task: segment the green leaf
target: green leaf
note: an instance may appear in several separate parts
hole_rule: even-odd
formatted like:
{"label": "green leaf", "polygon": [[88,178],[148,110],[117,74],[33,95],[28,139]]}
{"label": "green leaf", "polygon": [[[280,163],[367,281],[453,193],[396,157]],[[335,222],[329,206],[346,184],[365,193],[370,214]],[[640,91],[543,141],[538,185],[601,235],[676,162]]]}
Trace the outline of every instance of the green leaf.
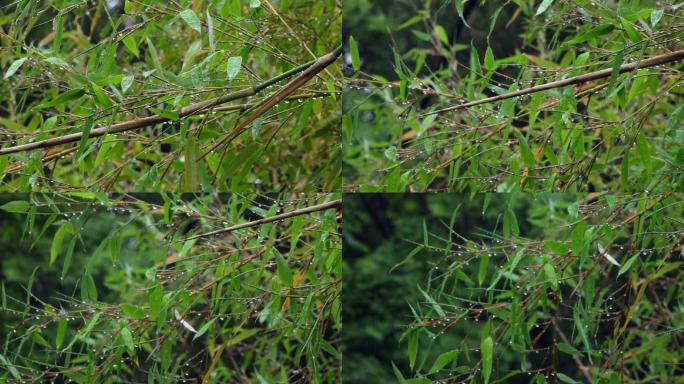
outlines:
{"label": "green leaf", "polygon": [[619,74],[620,66],[622,65],[624,58],[624,49],[620,49],[615,55],[612,65],[612,69],[607,92],[610,94],[615,87],[615,83]]}
{"label": "green leaf", "polygon": [[43,60],[45,62],[56,65],[62,67],[66,67],[70,65],[65,61],[62,59],[58,57],[50,57]]}
{"label": "green leaf", "polygon": [[349,44],[350,52],[351,56],[352,66],[354,70],[359,71],[361,66],[361,63],[357,44],[353,36],[350,36],[349,40]]}
{"label": "green leaf", "polygon": [[98,296],[97,291],[96,285],[92,276],[90,273],[85,273],[85,274],[81,282],[81,296],[84,301],[90,299],[96,301]]}
{"label": "green leaf", "polygon": [[120,247],[120,239],[118,235],[114,235],[107,238],[107,246],[109,254],[113,264],[117,261],[119,253]]}
{"label": "green leaf", "polygon": [[662,17],[664,13],[665,12],[661,9],[657,10],[652,11],[650,16],[651,22],[651,26],[654,27],[655,27]]}
{"label": "green leaf", "polygon": [[110,108],[112,105],[112,103],[108,96],[105,93],[101,87],[94,83],[91,83],[91,87],[95,96],[95,98],[98,103],[99,104],[105,108]]}
{"label": "green leaf", "polygon": [[250,8],[257,8],[261,6],[261,0],[250,0]]}
{"label": "green leaf", "polygon": [[553,2],[553,0],[543,0],[539,7],[538,8],[536,13],[535,16],[537,16],[545,12],[550,6]]}
{"label": "green leaf", "polygon": [[492,367],[493,357],[493,339],[489,336],[481,342],[481,358],[483,363],[482,372],[483,379],[485,384],[488,384],[490,379]]}
{"label": "green leaf", "polygon": [[80,88],[76,89],[70,90],[60,95],[53,100],[48,102],[42,103],[36,106],[35,109],[39,109],[51,107],[60,106],[68,102],[79,98],[86,94],[85,89]]}
{"label": "green leaf", "polygon": [[515,236],[519,235],[519,228],[516,216],[512,209],[510,207],[506,209],[504,215],[503,224],[503,228],[504,236],[507,237],[511,234],[515,235]]}
{"label": "green leaf", "polygon": [[416,330],[408,335],[408,348],[409,362],[411,370],[413,370],[415,365],[415,361],[417,356],[419,335],[419,334]]}
{"label": "green leaf", "polygon": [[573,384],[579,384],[579,382],[578,382],[573,379],[562,373],[557,373],[556,375],[559,380],[564,383]]}
{"label": "green leaf", "polygon": [[121,84],[122,92],[125,93],[130,87],[133,84],[134,80],[134,76],[132,75],[128,76],[126,76],[122,77]]}
{"label": "green leaf", "polygon": [[14,365],[9,362],[1,353],[0,356],[0,363],[7,368],[14,378],[18,380],[22,378],[22,377],[19,372]]}
{"label": "green leaf", "polygon": [[385,157],[389,160],[394,161],[396,160],[397,152],[397,148],[394,146],[389,146],[384,152]]}
{"label": "green leaf", "polygon": [[411,259],[417,254],[425,248],[425,245],[421,244],[419,244],[401,261],[392,267],[389,271],[389,273],[390,273],[398,267],[407,262]]}
{"label": "green leaf", "polygon": [[240,71],[241,68],[242,58],[241,56],[233,56],[228,59],[227,64],[227,74],[228,78],[232,80],[234,78],[235,78]]}
{"label": "green leaf", "polygon": [[439,303],[432,298],[428,293],[418,286],[418,288],[421,293],[436,312],[440,317],[446,317],[446,315],[444,311],[441,307]]}
{"label": "green leaf", "polygon": [[552,264],[551,264],[547,262],[544,266],[543,268],[547,278],[547,281],[550,282],[554,290],[558,290],[558,281],[555,269]]}
{"label": "green leaf", "polygon": [[455,361],[458,355],[458,350],[453,350],[440,354],[435,361],[429,371],[429,374],[435,373],[442,369],[447,365]]}
{"label": "green leaf", "polygon": [[562,44],[562,46],[567,46],[581,43],[589,41],[593,39],[607,34],[613,31],[615,27],[613,24],[604,24],[596,27],[586,32],[576,36]]}
{"label": "green leaf", "polygon": [[201,23],[199,19],[192,9],[187,9],[179,13],[179,16],[187,23],[189,27],[201,34]]}
{"label": "green leaf", "polygon": [[211,52],[214,52],[215,48],[213,20],[210,13],[208,8],[207,7],[206,14],[207,21],[208,35],[208,39]]}
{"label": "green leaf", "polygon": [[55,345],[58,350],[59,349],[63,343],[64,340],[67,323],[66,317],[63,317],[59,320],[56,334]]}
{"label": "green leaf", "polygon": [[1,209],[8,212],[17,213],[24,213],[28,211],[30,207],[30,206],[29,202],[25,201],[13,201],[9,202],[4,204],[5,205],[0,206],[0,210]]}
{"label": "green leaf", "polygon": [[484,59],[484,67],[488,70],[493,71],[496,67],[495,59],[492,51],[491,47],[487,47],[487,48]]}
{"label": "green leaf", "polygon": [[135,319],[142,319],[145,317],[145,313],[139,306],[127,303],[123,303],[121,306],[121,312],[126,316]]}
{"label": "green leaf", "polygon": [[623,18],[620,18],[622,27],[625,31],[625,33],[630,40],[635,43],[637,43],[641,41],[641,36],[636,29],[632,26],[631,22],[628,21]]}
{"label": "green leaf", "polygon": [[556,344],[559,351],[572,355],[581,355],[581,352],[569,345],[561,342],[560,342]]}
{"label": "green leaf", "polygon": [[215,321],[216,319],[217,318],[213,318],[197,330],[197,332],[193,338],[193,340],[197,339],[205,333],[207,332],[207,331]]}
{"label": "green leaf", "polygon": [[579,213],[579,204],[577,202],[570,204],[567,208],[568,213],[569,213],[572,218],[577,218]]}
{"label": "green leaf", "polygon": [[455,6],[458,14],[463,23],[469,28],[471,28],[467,23],[464,17],[464,6],[466,1],[469,1],[467,0],[455,0]]}
{"label": "green leaf", "polygon": [[292,286],[293,279],[293,275],[291,270],[288,264],[281,253],[274,248],[273,247],[274,255],[276,261],[277,269],[277,273],[281,281],[287,286]]}
{"label": "green leaf", "polygon": [[133,36],[132,35],[128,35],[122,39],[122,41],[126,47],[131,53],[137,57],[139,56],[139,51],[137,46],[137,42]]}
{"label": "green leaf", "polygon": [[17,71],[23,64],[27,59],[28,58],[20,58],[22,59],[18,59],[13,62],[12,63],[6,72],[4,76],[5,79],[7,79],[16,73]]}
{"label": "green leaf", "polygon": [[526,165],[530,168],[534,167],[535,163],[536,163],[536,159],[530,148],[526,139],[518,130],[514,130],[515,133],[518,139],[522,157]]}
{"label": "green leaf", "polygon": [[649,144],[641,131],[636,138],[636,145],[640,158],[646,169],[652,169],[652,158]]}
{"label": "green leaf", "polygon": [[148,299],[150,306],[150,319],[155,320],[157,319],[161,311],[162,302],[162,298],[163,294],[161,286],[157,285],[150,293]]}
{"label": "green leaf", "polygon": [[61,251],[63,240],[66,233],[72,229],[71,223],[66,223],[62,224],[55,234],[52,241],[50,257],[49,263],[50,267],[56,260],[58,256]]}
{"label": "green leaf", "polygon": [[225,342],[226,347],[230,347],[231,346],[236,345],[243,341],[260,332],[260,328],[253,328],[249,329],[246,329],[242,330],[239,334]]}
{"label": "green leaf", "polygon": [[479,268],[478,279],[478,286],[482,286],[482,284],[484,281],[486,277],[487,269],[489,261],[489,255],[486,253],[481,256]]}
{"label": "green leaf", "polygon": [[179,120],[179,116],[176,112],[164,109],[150,108],[149,108],[152,112],[159,116],[175,121]]}
{"label": "green leaf", "polygon": [[133,336],[131,332],[127,327],[123,327],[120,331],[119,335],[120,335],[123,343],[128,349],[131,354],[135,351],[135,346],[133,340]]}
{"label": "green leaf", "polygon": [[637,253],[634,255],[623,264],[618,273],[618,277],[619,276],[626,272],[630,269],[632,265],[638,257],[640,253]]}
{"label": "green leaf", "polygon": [[126,14],[130,14],[132,11],[132,1],[130,0],[125,0],[124,7],[124,11]]}

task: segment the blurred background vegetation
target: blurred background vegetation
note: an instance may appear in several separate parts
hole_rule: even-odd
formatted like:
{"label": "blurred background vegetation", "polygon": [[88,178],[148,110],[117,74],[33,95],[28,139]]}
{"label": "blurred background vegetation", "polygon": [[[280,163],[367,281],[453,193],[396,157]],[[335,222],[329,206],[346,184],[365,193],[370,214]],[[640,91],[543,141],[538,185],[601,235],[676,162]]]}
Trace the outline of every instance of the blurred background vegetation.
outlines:
{"label": "blurred background vegetation", "polygon": [[[426,277],[440,254],[428,252],[412,259],[391,273],[390,269],[400,262],[415,248],[415,243],[423,243],[424,226],[437,237],[448,238],[450,218],[458,206],[460,213],[453,230],[465,237],[478,239],[480,228],[494,228],[500,219],[500,213],[509,199],[508,194],[493,198],[487,211],[482,215],[483,195],[478,195],[471,199],[464,195],[451,194],[345,194],[343,246],[344,252],[343,322],[343,375],[345,383],[395,382],[396,378],[392,370],[392,362],[403,372],[410,372],[405,346],[399,340],[413,320],[412,310],[423,297],[417,287],[424,286]],[[516,200],[515,209],[521,223],[526,221],[526,212],[532,203],[532,195],[522,195]],[[464,342],[462,334],[451,332],[441,339],[442,348],[434,348],[433,359],[446,345],[459,346]],[[527,235],[536,235],[540,229],[522,224],[520,230]],[[477,264],[472,269],[477,274]]]}
{"label": "blurred background vegetation", "polygon": [[[480,341],[490,334],[494,341],[494,367],[491,382],[521,383],[590,382],[581,368],[586,366],[595,383],[643,382],[649,378],[658,382],[676,382],[684,371],[680,358],[684,323],[682,277],[684,205],[680,196],[620,196],[585,194],[440,194],[345,194],[343,320],[343,375],[345,383],[399,382],[422,384],[444,380],[448,382],[482,382]],[[596,241],[607,245],[618,266],[596,252]],[[621,338],[614,335],[630,310],[632,314]],[[647,295],[637,295],[641,282],[650,281]],[[588,337],[584,342],[577,327],[587,328]],[[555,268],[554,279],[548,278],[547,263]],[[411,358],[411,335],[415,336],[414,353]],[[510,261],[519,253],[518,261]]]}

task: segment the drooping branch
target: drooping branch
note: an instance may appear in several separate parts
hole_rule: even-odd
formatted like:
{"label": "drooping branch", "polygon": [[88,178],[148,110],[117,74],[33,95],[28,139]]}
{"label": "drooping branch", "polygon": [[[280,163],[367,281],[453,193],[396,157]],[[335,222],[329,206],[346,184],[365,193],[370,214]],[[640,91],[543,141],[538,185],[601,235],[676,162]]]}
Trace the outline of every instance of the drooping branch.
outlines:
{"label": "drooping branch", "polygon": [[[331,60],[329,64],[337,58],[341,51],[341,45],[332,52],[327,54],[316,60],[310,61],[273,78],[252,87],[204,101],[192,104],[174,111],[180,118],[185,117],[230,101],[249,97],[278,82],[301,72],[303,75],[311,72],[306,70],[315,67],[323,60]],[[103,136],[107,134],[118,133],[142,128],[171,121],[171,119],[160,116],[149,116],[119,123],[106,127],[95,128],[90,131],[88,137],[91,138]],[[0,149],[0,155],[26,151],[41,148],[46,148],[79,141],[83,135],[82,131],[39,141]],[[275,94],[281,94],[282,89]],[[287,88],[291,83],[282,88]]]}
{"label": "drooping branch", "polygon": [[229,233],[237,230],[283,220],[297,216],[311,213],[324,210],[336,208],[342,206],[342,200],[338,199],[333,201],[312,206],[295,210],[281,214],[249,222],[240,224],[225,228],[192,236],[185,239],[185,241],[200,238],[213,236],[218,234]]}
{"label": "drooping branch", "polygon": [[[579,84],[611,76],[613,69],[611,68],[604,69],[569,78],[551,82],[528,88],[466,103],[429,112],[422,115],[423,116],[457,110],[479,105],[498,101],[551,89],[563,87],[569,85]],[[622,65],[619,68],[619,73],[630,72],[641,68],[645,68],[676,61],[684,58],[684,49],[677,51]]]}
{"label": "drooping branch", "polygon": [[337,59],[343,50],[340,45],[336,50],[321,57],[312,65],[298,76],[276,92],[258,106],[254,112],[246,118],[238,123],[235,128],[215,143],[205,150],[200,159],[204,157],[224,143],[234,138],[244,131],[245,128],[260,116],[270,110],[271,108],[297,90]]}

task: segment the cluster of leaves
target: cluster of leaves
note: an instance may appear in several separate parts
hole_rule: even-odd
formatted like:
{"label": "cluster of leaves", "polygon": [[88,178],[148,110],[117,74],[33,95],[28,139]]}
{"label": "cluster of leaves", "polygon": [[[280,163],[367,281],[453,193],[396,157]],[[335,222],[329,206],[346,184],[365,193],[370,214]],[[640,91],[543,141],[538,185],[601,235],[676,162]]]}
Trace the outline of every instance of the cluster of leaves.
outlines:
{"label": "cluster of leaves", "polygon": [[[245,191],[261,188],[265,190],[331,191],[339,186],[340,164],[339,130],[335,129],[338,118],[339,69],[332,64],[269,108],[261,108],[303,69],[291,71],[334,50],[340,43],[340,5],[333,0],[279,1],[262,0],[178,1],[140,0],[87,1],[45,0],[16,0],[0,4],[0,65],[3,69],[0,81],[0,151],[18,147],[16,152],[0,155],[0,177],[4,191],[34,191],[87,189],[129,191]],[[231,104],[218,104],[184,115],[183,108],[238,92],[245,92]],[[67,142],[56,142],[41,149],[18,149],[24,144],[67,138],[71,135],[81,136]],[[125,123],[140,124],[133,128],[99,133]]]}
{"label": "cluster of leaves", "polygon": [[[340,335],[341,245],[338,235],[338,216],[334,208],[287,216],[301,209],[333,199],[335,195],[285,196],[248,194],[190,195],[109,195],[97,193],[70,193],[66,194],[5,194],[0,197],[0,220],[3,257],[0,261],[1,295],[0,324],[0,383],[71,381],[81,383],[104,382],[284,382],[331,383],[340,381]],[[272,221],[236,230],[210,233],[233,223],[249,222],[272,217]]]}
{"label": "cluster of leaves", "polygon": [[[416,290],[422,297],[411,308],[414,320],[403,335],[410,373],[394,368],[398,380],[403,383],[457,382],[586,383],[674,382],[684,374],[682,349],[684,318],[684,232],[681,225],[684,218],[684,204],[681,195],[597,195],[541,194],[536,196],[517,194],[488,194],[456,199],[449,219],[426,218],[421,241],[410,240],[416,245],[392,270],[396,274],[418,259],[430,266],[426,277]],[[471,228],[477,217],[489,217],[481,228]]]}
{"label": "cluster of leaves", "polygon": [[[363,191],[588,191],[665,192],[684,188],[682,139],[682,66],[674,59],[661,65],[620,73],[621,65],[680,50],[684,30],[678,22],[682,3],[639,0],[611,2],[514,0],[506,2],[470,2],[462,0],[405,1],[387,10],[394,13],[385,18],[404,22],[390,24],[391,33],[400,37],[389,63],[368,62],[380,57],[376,34],[365,34],[369,29],[345,30],[354,37],[348,39],[348,84],[343,94],[343,123],[344,173],[349,189]],[[598,79],[461,108],[464,104],[604,69],[610,74]],[[406,44],[408,29],[414,34],[410,44]],[[356,0],[359,10],[368,1]],[[379,68],[393,68],[389,74]],[[437,111],[451,106],[458,109]]]}

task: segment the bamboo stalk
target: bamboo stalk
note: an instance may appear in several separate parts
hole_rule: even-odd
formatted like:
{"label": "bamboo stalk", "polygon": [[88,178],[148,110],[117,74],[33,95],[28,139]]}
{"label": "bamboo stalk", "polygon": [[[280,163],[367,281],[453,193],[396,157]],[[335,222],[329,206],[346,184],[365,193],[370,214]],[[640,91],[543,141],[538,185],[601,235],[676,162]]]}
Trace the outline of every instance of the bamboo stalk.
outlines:
{"label": "bamboo stalk", "polygon": [[[290,70],[269,80],[252,87],[208,100],[192,104],[174,111],[180,118],[188,116],[224,103],[254,95],[271,85],[300,72],[308,73],[307,69],[313,67],[324,58],[334,57],[333,61],[338,57],[341,51],[341,45],[334,50],[334,51],[323,56],[317,60],[313,60]],[[149,116],[119,123],[106,127],[95,128],[91,130],[88,137],[91,138],[103,136],[107,134],[124,132],[171,121],[171,119],[159,116]],[[39,141],[0,149],[0,155],[32,150],[34,149],[51,147],[73,142],[79,141],[84,133],[78,132]],[[279,90],[276,94],[280,94]]]}
{"label": "bamboo stalk", "polygon": [[184,241],[207,237],[213,236],[218,234],[229,233],[236,230],[260,225],[272,222],[279,221],[293,217],[319,211],[340,207],[342,204],[342,200],[338,199],[333,201],[312,206],[295,210],[285,213],[245,223],[239,224],[226,228],[224,228],[213,231],[200,234],[186,238]]}
{"label": "bamboo stalk", "polygon": [[[532,87],[512,92],[470,102],[429,112],[422,115],[423,116],[456,110],[493,102],[547,90],[591,81],[608,77],[612,74],[613,68],[604,69],[569,78],[547,83]],[[630,72],[641,68],[645,68],[676,61],[684,58],[684,49],[635,62],[621,65],[619,68],[619,73]]]}

